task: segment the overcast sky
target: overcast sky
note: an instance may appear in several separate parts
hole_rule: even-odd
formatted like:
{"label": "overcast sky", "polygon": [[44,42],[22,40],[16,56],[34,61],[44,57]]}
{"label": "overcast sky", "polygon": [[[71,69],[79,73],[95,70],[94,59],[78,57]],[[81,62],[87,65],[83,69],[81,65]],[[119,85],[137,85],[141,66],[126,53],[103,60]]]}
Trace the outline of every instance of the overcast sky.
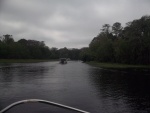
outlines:
{"label": "overcast sky", "polygon": [[145,15],[150,15],[150,0],[0,0],[0,36],[7,34],[11,34],[16,41],[23,38],[27,39],[31,39],[40,41],[44,41],[47,46],[60,48],[64,47],[71,48],[76,48],[87,47],[93,38],[97,35],[104,24],[109,24],[111,25],[116,22],[120,22],[123,26],[126,23],[135,19],[138,19]]}

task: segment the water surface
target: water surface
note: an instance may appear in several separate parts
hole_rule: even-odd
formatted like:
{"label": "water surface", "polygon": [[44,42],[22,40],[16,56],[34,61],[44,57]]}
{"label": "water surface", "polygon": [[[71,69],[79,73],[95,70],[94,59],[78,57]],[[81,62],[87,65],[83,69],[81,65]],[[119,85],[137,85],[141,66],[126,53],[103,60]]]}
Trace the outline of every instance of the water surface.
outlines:
{"label": "water surface", "polygon": [[[0,110],[13,102],[25,99],[35,98],[52,101],[81,109],[88,111],[92,113],[146,113],[150,112],[150,77],[149,73],[125,71],[106,70],[90,66],[84,63],[71,61],[67,64],[63,65],[56,62],[30,63],[22,63],[4,64],[0,64]],[[32,104],[23,104],[7,112],[10,113],[42,113],[40,112],[49,113],[75,113],[77,112],[67,111],[56,107],[40,104],[36,104],[30,103]]]}

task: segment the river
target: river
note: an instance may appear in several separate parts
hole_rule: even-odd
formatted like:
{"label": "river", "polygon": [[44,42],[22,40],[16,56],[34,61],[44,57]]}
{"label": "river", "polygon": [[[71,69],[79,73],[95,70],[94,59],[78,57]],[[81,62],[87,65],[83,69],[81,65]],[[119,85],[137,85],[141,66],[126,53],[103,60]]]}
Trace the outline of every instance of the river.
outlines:
{"label": "river", "polygon": [[[137,72],[125,71],[110,70],[93,67],[87,64],[83,63],[79,61],[70,61],[66,64],[62,65],[56,61],[54,62],[30,63],[24,63],[0,64],[0,109],[1,109],[12,103],[20,100],[29,99],[40,99],[47,100],[63,104],[81,109],[93,113],[150,113],[150,73]],[[23,104],[8,111],[7,113],[52,113],[50,112],[57,113],[78,113],[76,112],[68,111],[52,106],[45,105],[38,103],[32,103],[30,104]]]}

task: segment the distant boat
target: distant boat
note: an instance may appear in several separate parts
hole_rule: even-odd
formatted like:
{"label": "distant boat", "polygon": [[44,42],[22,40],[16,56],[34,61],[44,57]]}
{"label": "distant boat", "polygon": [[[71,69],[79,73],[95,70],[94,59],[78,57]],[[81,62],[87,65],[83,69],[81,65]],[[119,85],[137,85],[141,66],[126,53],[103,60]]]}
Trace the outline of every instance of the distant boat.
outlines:
{"label": "distant boat", "polygon": [[67,64],[67,59],[65,58],[60,58],[60,63],[63,64]]}
{"label": "distant boat", "polygon": [[37,99],[29,99],[27,100],[22,100],[14,103],[1,110],[0,113],[4,113],[8,111],[10,109],[18,105],[28,103],[35,103],[35,102],[39,103],[48,104],[54,106],[55,106],[66,109],[78,112],[83,113],[88,113],[90,112],[85,111],[75,108],[61,104],[49,101],[45,100]]}

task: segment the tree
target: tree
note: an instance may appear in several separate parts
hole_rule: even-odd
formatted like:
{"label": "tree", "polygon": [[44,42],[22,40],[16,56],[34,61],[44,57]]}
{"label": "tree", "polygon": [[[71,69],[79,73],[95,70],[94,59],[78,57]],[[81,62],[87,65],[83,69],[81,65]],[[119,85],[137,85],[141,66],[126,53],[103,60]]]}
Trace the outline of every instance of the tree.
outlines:
{"label": "tree", "polygon": [[21,39],[16,42],[14,40],[12,37],[12,35],[4,35],[1,40],[3,40],[0,43],[0,58],[7,58],[20,59],[24,58],[22,59],[30,59],[28,58],[33,59],[31,58],[38,59],[47,59],[51,58],[51,52],[49,48],[45,45],[44,41],[31,40]]}
{"label": "tree", "polygon": [[121,32],[123,28],[122,27],[120,22],[117,22],[113,24],[112,29],[112,34],[118,38],[120,35],[121,37]]}
{"label": "tree", "polygon": [[59,58],[69,58],[69,53],[68,55],[69,51],[66,47],[63,48],[59,49]]}
{"label": "tree", "polygon": [[25,39],[22,39],[18,40],[18,43],[23,44],[21,45],[27,46],[28,41]]}
{"label": "tree", "polygon": [[110,24],[109,26],[109,24],[105,24],[102,26],[102,30],[101,28],[102,32],[103,32],[107,34],[109,33]]}
{"label": "tree", "polygon": [[73,60],[79,60],[79,58],[80,50],[75,48],[71,48],[73,49],[69,49],[69,58]]}
{"label": "tree", "polygon": [[88,47],[83,47],[85,48],[81,48],[80,52],[81,50],[80,55],[80,59],[84,62],[93,60],[92,57],[92,56]]}
{"label": "tree", "polygon": [[51,58],[54,59],[58,59],[59,57],[58,48],[53,47],[50,49],[51,53]]}
{"label": "tree", "polygon": [[103,27],[102,32],[101,32],[95,37],[93,39],[89,45],[89,49],[87,49],[84,55],[86,59],[87,56],[91,58],[94,60],[101,62],[114,62],[118,63],[135,64],[150,64],[150,16],[144,16],[139,19],[137,19],[127,23],[125,27],[123,28],[119,22],[114,23],[112,27],[112,32],[110,32],[109,27],[110,27],[109,24],[107,24],[103,25]]}
{"label": "tree", "polygon": [[13,43],[14,42],[14,38],[13,40],[12,35],[6,34],[8,35],[3,35],[3,37],[2,42],[8,44]]}

